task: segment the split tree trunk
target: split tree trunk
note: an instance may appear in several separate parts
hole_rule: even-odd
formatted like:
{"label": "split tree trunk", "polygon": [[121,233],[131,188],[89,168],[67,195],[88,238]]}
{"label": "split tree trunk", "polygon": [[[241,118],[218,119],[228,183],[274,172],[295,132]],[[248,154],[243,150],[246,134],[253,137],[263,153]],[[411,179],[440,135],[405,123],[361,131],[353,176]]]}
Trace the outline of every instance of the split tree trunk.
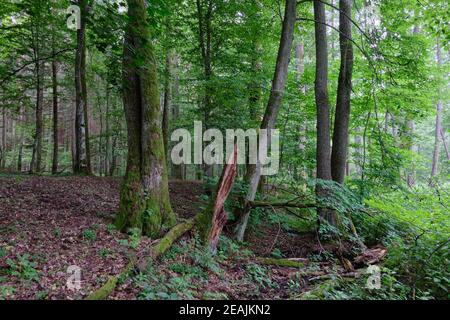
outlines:
{"label": "split tree trunk", "polygon": [[228,216],[224,208],[224,204],[230,193],[237,173],[237,144],[235,144],[233,154],[223,169],[222,174],[217,186],[217,190],[210,204],[200,216],[198,223],[198,228],[202,239],[209,249],[212,254],[216,254],[219,237],[225,224],[226,224]]}
{"label": "split tree trunk", "polygon": [[[296,0],[286,0],[286,4],[281,36],[275,71],[270,94],[264,117],[260,128],[269,130],[268,135],[270,135],[270,129],[274,128],[284,92],[288,71],[290,56],[292,48],[294,29],[296,18]],[[243,210],[239,215],[239,219],[235,229],[235,236],[239,241],[243,241],[250,213],[250,208],[249,203],[255,199],[256,194],[261,175],[261,163],[258,162],[251,173],[249,180],[250,184],[247,193]]]}
{"label": "split tree trunk", "polygon": [[149,28],[147,24],[148,18],[144,0],[128,0],[128,22],[125,33],[123,63],[123,95],[125,112],[128,131],[128,153],[126,173],[121,188],[119,213],[116,219],[116,223],[119,229],[125,231],[130,228],[138,228],[144,234],[153,238],[159,237],[162,231],[171,227],[175,224],[176,218],[170,204],[167,173],[162,132],[162,125],[158,85],[156,59],[150,44],[150,37]]}

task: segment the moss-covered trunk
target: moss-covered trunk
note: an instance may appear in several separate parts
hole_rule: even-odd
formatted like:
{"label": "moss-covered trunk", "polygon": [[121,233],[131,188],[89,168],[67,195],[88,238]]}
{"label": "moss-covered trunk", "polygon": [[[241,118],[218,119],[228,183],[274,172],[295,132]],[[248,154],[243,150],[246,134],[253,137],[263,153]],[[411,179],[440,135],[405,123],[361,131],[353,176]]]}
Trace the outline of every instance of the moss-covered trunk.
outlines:
{"label": "moss-covered trunk", "polygon": [[124,105],[128,132],[128,151],[127,168],[121,189],[120,209],[116,221],[117,226],[124,231],[130,228],[139,228],[142,233],[151,237],[158,237],[162,231],[174,225],[176,221],[175,215],[172,211],[169,198],[168,185],[162,130],[156,62],[150,42],[149,28],[147,24],[148,18],[143,0],[128,0],[128,12],[129,20],[125,35],[123,69],[123,87]]}

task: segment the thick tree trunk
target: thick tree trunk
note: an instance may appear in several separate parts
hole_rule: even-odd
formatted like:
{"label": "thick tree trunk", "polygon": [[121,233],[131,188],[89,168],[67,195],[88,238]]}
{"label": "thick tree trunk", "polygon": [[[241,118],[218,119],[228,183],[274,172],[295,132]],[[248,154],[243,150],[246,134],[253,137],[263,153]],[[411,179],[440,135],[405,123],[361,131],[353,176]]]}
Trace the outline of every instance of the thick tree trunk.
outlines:
{"label": "thick tree trunk", "polygon": [[[268,103],[262,123],[260,128],[269,130],[274,128],[284,92],[288,71],[290,56],[292,48],[294,29],[296,18],[296,0],[286,0],[286,4],[281,36],[275,71]],[[261,169],[262,165],[258,162],[249,178],[250,185],[246,197],[243,211],[238,215],[239,219],[235,229],[235,233],[236,237],[239,241],[243,241],[250,213],[250,207],[247,203],[254,201],[261,176]]]}
{"label": "thick tree trunk", "polygon": [[353,57],[353,49],[351,41],[352,34],[351,29],[351,22],[349,18],[351,15],[352,0],[339,0],[340,16],[339,20],[341,61],[339,75],[336,108],[333,135],[333,145],[331,157],[331,167],[333,180],[340,184],[344,183],[346,166],[348,151],[349,126],[352,83]]}
{"label": "thick tree trunk", "polygon": [[145,235],[155,238],[160,236],[162,230],[172,227],[176,221],[175,215],[171,208],[168,187],[168,182],[162,132],[162,123],[159,96],[156,61],[150,43],[149,29],[146,22],[148,18],[144,0],[128,0],[128,15],[129,19],[125,34],[123,62],[123,92],[125,113],[128,130],[128,153],[126,173],[122,183],[120,199],[120,207],[116,222],[119,229],[124,230],[131,228],[139,228]]}
{"label": "thick tree trunk", "polygon": [[75,61],[75,78],[76,100],[75,129],[75,158],[73,171],[77,174],[91,174],[89,138],[87,101],[85,59],[86,61],[86,34],[86,28],[87,0],[79,0],[78,4],[80,8],[81,16],[81,28],[77,30],[77,45]]}
{"label": "thick tree trunk", "polygon": [[[324,4],[319,1],[314,1],[315,36],[316,48],[316,65],[315,88],[315,97],[317,113],[317,126],[316,163],[317,169],[316,178],[323,181],[332,180],[330,160],[331,155],[330,144],[330,111],[328,93],[328,48],[325,21],[326,16]],[[334,225],[336,224],[336,217],[334,212],[326,208],[318,208],[317,212],[320,219]],[[319,203],[325,199],[328,193],[327,188],[320,183],[318,183],[315,190],[317,199]]]}
{"label": "thick tree trunk", "polygon": [[54,59],[52,62],[52,77],[53,111],[53,146],[52,169],[52,174],[56,174],[58,170],[58,147],[59,143],[58,138],[58,99],[57,68],[57,61]]}

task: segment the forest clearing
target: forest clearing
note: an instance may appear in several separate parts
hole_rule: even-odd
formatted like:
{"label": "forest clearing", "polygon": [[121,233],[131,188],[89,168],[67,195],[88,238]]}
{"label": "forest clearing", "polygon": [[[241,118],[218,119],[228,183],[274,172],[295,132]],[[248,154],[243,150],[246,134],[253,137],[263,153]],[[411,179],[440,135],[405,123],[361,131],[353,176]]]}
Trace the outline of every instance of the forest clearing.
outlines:
{"label": "forest clearing", "polygon": [[450,285],[450,115],[449,111],[450,5],[447,0],[126,0],[3,0],[0,4],[0,300],[432,300],[448,300]]}

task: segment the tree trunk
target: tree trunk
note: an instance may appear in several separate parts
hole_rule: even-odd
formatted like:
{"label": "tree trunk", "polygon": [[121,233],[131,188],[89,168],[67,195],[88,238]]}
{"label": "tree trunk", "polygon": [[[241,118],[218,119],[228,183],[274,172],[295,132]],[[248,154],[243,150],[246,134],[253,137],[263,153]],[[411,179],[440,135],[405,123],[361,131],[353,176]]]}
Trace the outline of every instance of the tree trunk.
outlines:
{"label": "tree trunk", "polygon": [[[272,83],[272,87],[269,98],[264,117],[260,128],[269,130],[274,128],[284,92],[288,71],[290,56],[292,48],[294,29],[296,18],[296,0],[286,0],[286,4],[281,36],[277,59],[276,67]],[[247,193],[243,210],[238,216],[239,218],[235,231],[236,238],[240,241],[243,241],[250,213],[250,209],[249,202],[255,199],[256,194],[261,175],[261,168],[262,166],[259,160],[249,178],[250,183],[248,192]],[[267,144],[267,140],[261,144]]]}
{"label": "tree trunk", "polygon": [[[173,59],[173,69],[174,67],[173,76],[173,84],[172,95],[173,99],[171,115],[174,122],[179,118],[180,113],[179,96],[180,82],[179,69],[180,59],[178,54],[174,52]],[[176,179],[180,179],[180,180],[184,179],[185,173],[186,168],[184,164],[177,165],[173,164],[172,167],[172,177]]]}
{"label": "tree trunk", "polygon": [[353,49],[351,41],[352,34],[351,29],[351,22],[349,18],[351,15],[352,0],[339,0],[340,16],[339,20],[341,61],[339,75],[335,118],[333,134],[333,145],[331,157],[331,168],[333,180],[340,184],[344,184],[345,172],[348,150],[349,126],[352,83],[353,55]]}
{"label": "tree trunk", "polygon": [[224,204],[230,193],[237,173],[237,145],[235,145],[232,157],[224,167],[222,174],[217,186],[217,190],[209,205],[200,216],[198,223],[198,229],[203,240],[212,254],[216,253],[219,237],[227,221],[228,216],[224,208]]}
{"label": "tree trunk", "polygon": [[[204,87],[204,93],[203,100],[201,103],[201,111],[203,112],[204,120],[204,125],[205,130],[209,129],[209,120],[212,109],[212,89],[211,85],[212,71],[212,26],[213,4],[213,0],[205,0],[207,6],[205,15],[203,12],[203,4],[201,0],[196,0],[199,30],[200,47],[203,65],[203,75],[205,84]],[[203,164],[202,168],[203,170],[203,174],[207,176],[212,176],[212,165]]]}
{"label": "tree trunk", "polygon": [[165,76],[164,87],[163,115],[162,125],[163,131],[163,135],[164,147],[166,159],[169,159],[170,156],[168,151],[169,149],[169,129],[170,115],[170,111],[172,107],[172,89],[173,67],[173,54],[170,49],[166,54]]}
{"label": "tree trunk", "polygon": [[58,93],[57,88],[58,90],[57,77],[57,61],[53,58],[52,65],[52,77],[53,111],[53,147],[52,170],[52,174],[56,174],[58,170]]}
{"label": "tree trunk", "polygon": [[76,100],[75,131],[75,158],[73,170],[75,174],[91,174],[90,156],[88,120],[86,81],[86,72],[85,67],[86,61],[86,46],[85,42],[86,38],[86,28],[87,0],[79,0],[78,4],[80,8],[81,16],[81,28],[77,30],[77,45],[75,61],[75,78]]}
{"label": "tree trunk", "polygon": [[[35,122],[36,124],[32,156],[30,167],[30,173],[40,173],[42,169],[41,167],[42,153],[42,146],[43,124],[43,74],[44,64],[40,61],[38,61],[35,66],[36,78],[36,99]],[[39,57],[39,53],[37,53],[36,57]]]}
{"label": "tree trunk", "polygon": [[138,228],[144,234],[153,238],[159,237],[162,230],[172,227],[176,223],[176,218],[170,204],[167,173],[162,132],[162,124],[158,86],[156,60],[150,44],[150,35],[147,23],[148,17],[144,0],[128,0],[128,22],[125,33],[123,63],[123,92],[124,106],[128,131],[128,153],[126,173],[121,186],[120,205],[116,223],[120,230],[126,230],[130,228]]}
{"label": "tree trunk", "polygon": [[[330,111],[328,93],[328,48],[325,21],[326,16],[324,4],[319,1],[314,1],[315,36],[316,48],[316,64],[315,87],[315,98],[317,113],[317,128],[316,163],[317,169],[316,178],[325,181],[332,179],[331,173],[330,156],[331,152],[330,147]],[[318,208],[317,212],[320,219],[334,225],[336,224],[336,217],[334,212],[326,208]],[[317,201],[321,202],[328,194],[327,188],[318,182],[316,186],[316,193]]]}

